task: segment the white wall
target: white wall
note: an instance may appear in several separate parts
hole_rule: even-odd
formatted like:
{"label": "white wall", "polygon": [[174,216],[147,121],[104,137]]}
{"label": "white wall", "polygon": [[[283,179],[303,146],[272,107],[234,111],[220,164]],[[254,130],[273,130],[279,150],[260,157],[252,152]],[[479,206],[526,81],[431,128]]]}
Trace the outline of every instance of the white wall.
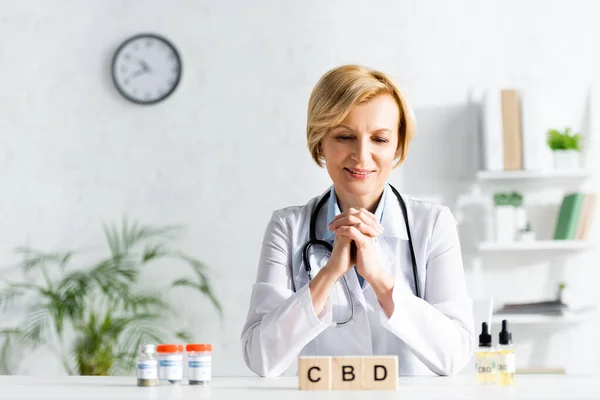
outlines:
{"label": "white wall", "polygon": [[[188,228],[182,247],[218,270],[217,290],[227,313],[223,328],[217,324],[213,313],[202,311],[206,304],[188,305],[188,315],[199,314],[189,322],[199,338],[215,343],[214,374],[250,374],[242,362],[240,339],[263,231],[273,209],[305,202],[329,185],[328,175],[313,164],[305,147],[306,106],[310,91],[322,73],[338,64],[356,62],[381,69],[397,77],[416,111],[419,129],[406,166],[393,173],[391,181],[409,193],[426,196],[448,204],[455,212],[479,159],[471,146],[476,135],[476,114],[467,101],[473,86],[510,85],[558,81],[582,85],[597,79],[600,71],[598,40],[600,33],[594,1],[370,1],[234,1],[0,0],[0,267],[13,264],[12,247],[25,243],[43,249],[91,249],[102,244],[100,224],[127,215],[148,223],[184,223]],[[183,80],[172,97],[153,107],[136,106],[121,98],[112,85],[108,68],[113,51],[125,38],[142,31],[157,32],[172,40],[183,56]],[[490,288],[521,300],[527,287],[512,284],[513,278],[496,267]],[[548,271],[541,268],[532,279],[546,280]],[[465,243],[467,263],[472,244]],[[568,361],[577,365],[586,357]],[[462,230],[467,239],[475,236]]]}

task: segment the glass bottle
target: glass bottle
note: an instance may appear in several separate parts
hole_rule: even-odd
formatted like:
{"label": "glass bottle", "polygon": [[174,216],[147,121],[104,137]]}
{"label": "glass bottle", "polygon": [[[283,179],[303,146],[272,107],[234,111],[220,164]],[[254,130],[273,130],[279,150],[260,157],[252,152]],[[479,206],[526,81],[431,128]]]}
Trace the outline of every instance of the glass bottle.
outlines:
{"label": "glass bottle", "polygon": [[479,346],[475,352],[475,359],[476,363],[475,365],[477,382],[480,384],[489,385],[495,383],[496,363],[496,354],[495,350],[492,346],[492,338],[489,332],[489,328],[487,323],[483,321],[481,334],[479,336]]}
{"label": "glass bottle", "polygon": [[497,350],[496,369],[497,367],[496,381],[498,385],[505,386],[513,385],[515,380],[515,352],[512,343],[512,333],[508,331],[508,324],[507,320],[502,320],[502,330],[499,334],[499,344]]}
{"label": "glass bottle", "polygon": [[158,383],[158,363],[155,354],[155,345],[151,344],[141,344],[139,347],[136,363],[137,367],[137,386],[156,386]]}

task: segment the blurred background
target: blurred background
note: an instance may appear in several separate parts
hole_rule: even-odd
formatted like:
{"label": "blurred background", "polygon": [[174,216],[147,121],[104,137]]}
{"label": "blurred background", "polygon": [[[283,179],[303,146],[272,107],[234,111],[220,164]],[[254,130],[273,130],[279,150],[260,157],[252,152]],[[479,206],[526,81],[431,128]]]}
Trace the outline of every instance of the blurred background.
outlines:
{"label": "blurred background", "polygon": [[[593,373],[600,367],[600,349],[597,344],[600,271],[594,222],[595,192],[599,190],[597,153],[600,79],[600,33],[596,1],[491,1],[469,0],[336,1],[32,0],[0,0],[0,335],[2,373],[56,375],[71,373],[126,373],[139,340],[213,343],[213,375],[252,375],[243,362],[240,342],[264,230],[274,209],[305,203],[331,185],[328,174],[313,163],[305,143],[306,107],[312,87],[327,69],[353,62],[390,73],[405,92],[416,114],[417,132],[405,163],[389,179],[402,192],[449,206],[458,221],[468,289],[475,302],[477,336],[481,321],[490,321],[495,344],[502,319],[510,321],[518,372]],[[127,51],[151,57],[166,68],[159,87],[147,89],[170,95],[158,102],[152,94],[127,92]],[[119,47],[140,33],[163,37],[164,41],[143,36],[137,47]],[[168,56],[161,58],[145,47],[163,46]],[[176,237],[164,226],[179,225]]]}

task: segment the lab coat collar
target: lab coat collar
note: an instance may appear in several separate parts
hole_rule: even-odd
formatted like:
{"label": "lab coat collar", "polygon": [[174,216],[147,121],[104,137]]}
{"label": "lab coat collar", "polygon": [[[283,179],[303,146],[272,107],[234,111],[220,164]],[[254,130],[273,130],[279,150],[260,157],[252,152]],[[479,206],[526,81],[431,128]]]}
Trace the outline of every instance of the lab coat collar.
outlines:
{"label": "lab coat collar", "polygon": [[[386,237],[394,237],[403,240],[408,240],[405,224],[400,204],[390,187],[386,183],[383,194],[374,214],[381,223],[384,229],[381,236]],[[330,188],[330,195],[327,206],[327,226],[335,217],[341,213],[333,184]],[[334,233],[329,231],[326,226],[323,240],[331,242],[334,238]]]}
{"label": "lab coat collar", "polygon": [[408,240],[408,236],[405,221],[399,200],[389,186],[389,184],[386,184],[386,190],[384,191],[385,199],[385,204],[384,215],[381,223],[384,229],[382,234],[379,236],[396,238],[402,240]]}

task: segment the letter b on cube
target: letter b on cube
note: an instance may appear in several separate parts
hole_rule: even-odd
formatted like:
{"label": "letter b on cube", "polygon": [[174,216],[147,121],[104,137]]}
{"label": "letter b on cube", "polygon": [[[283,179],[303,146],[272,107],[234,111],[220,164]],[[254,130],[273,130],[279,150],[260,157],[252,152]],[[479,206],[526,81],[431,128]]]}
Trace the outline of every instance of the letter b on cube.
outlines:
{"label": "letter b on cube", "polygon": [[333,357],[332,364],[332,390],[362,390],[364,387],[364,380],[363,357]]}

